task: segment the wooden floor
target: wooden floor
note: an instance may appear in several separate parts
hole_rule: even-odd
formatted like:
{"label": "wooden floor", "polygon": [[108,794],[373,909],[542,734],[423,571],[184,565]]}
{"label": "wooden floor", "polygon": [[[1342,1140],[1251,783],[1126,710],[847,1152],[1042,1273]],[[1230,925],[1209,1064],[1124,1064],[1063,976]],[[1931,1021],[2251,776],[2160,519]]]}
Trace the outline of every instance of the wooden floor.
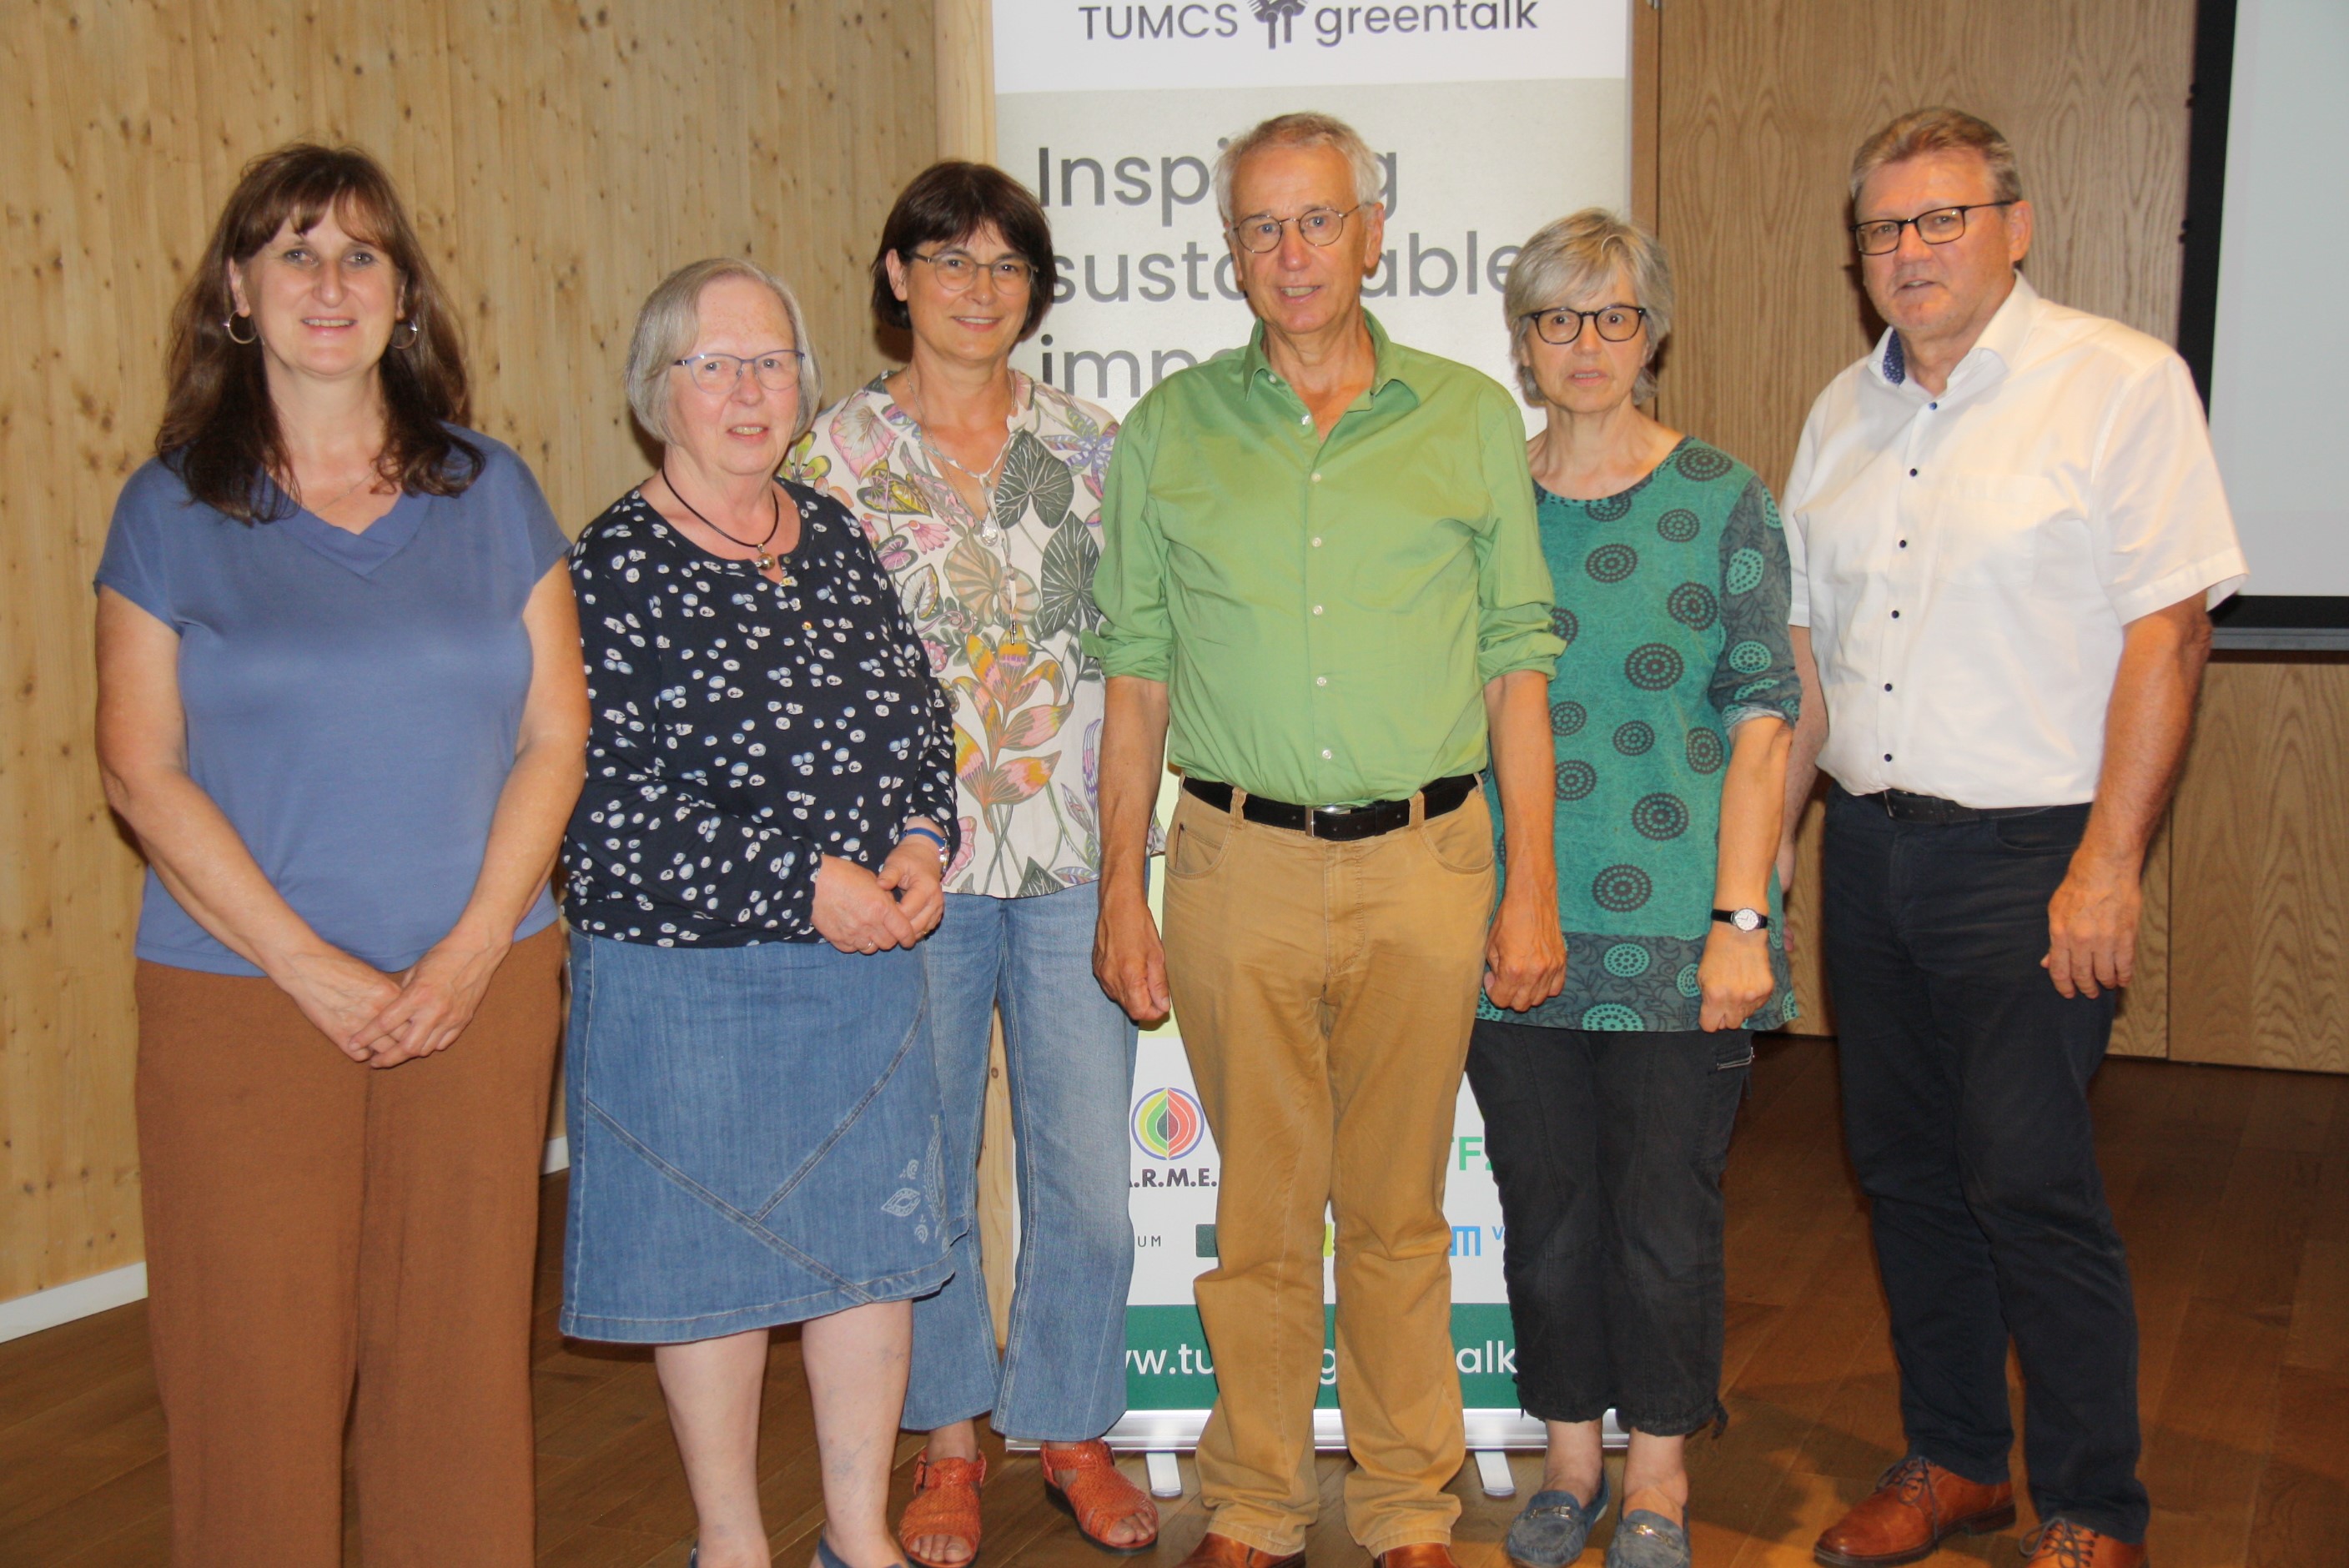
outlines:
{"label": "wooden floor", "polygon": [[[2144,1475],[2156,1503],[2150,1544],[2159,1568],[2341,1568],[2349,1563],[2349,1078],[2115,1059],[2095,1088],[2104,1170],[2132,1256],[2143,1336]],[[1692,1444],[1694,1553],[1702,1568],[1805,1563],[1813,1536],[1900,1453],[1891,1363],[1863,1213],[1841,1152],[1830,1045],[1792,1038],[1764,1045],[1729,1171],[1728,1432]],[[163,1439],[139,1305],[0,1346],[0,1565],[9,1568],[160,1564],[166,1558],[168,1508]],[[563,1182],[547,1182],[536,1348],[541,1562],[573,1568],[682,1568],[693,1518],[647,1355],[565,1341],[554,1332]],[[796,1338],[778,1336],[767,1395],[764,1498],[779,1564],[798,1568],[811,1554],[821,1507]],[[1108,1568],[1041,1500],[1032,1460],[1002,1461],[987,1491],[986,1563],[992,1568]],[[1469,1470],[1454,1486],[1464,1502],[1455,1551],[1465,1568],[1506,1568],[1498,1545],[1516,1502],[1482,1497]],[[1324,1516],[1309,1541],[1310,1568],[1360,1568],[1338,1501],[1343,1460],[1322,1459]],[[1161,1545],[1140,1564],[1172,1568],[1205,1527],[1195,1494],[1170,1507]],[[2013,1532],[1955,1546],[1950,1555],[2015,1563]],[[1522,1498],[1538,1474],[1529,1455],[1514,1461]],[[916,1444],[901,1449],[900,1502]]]}

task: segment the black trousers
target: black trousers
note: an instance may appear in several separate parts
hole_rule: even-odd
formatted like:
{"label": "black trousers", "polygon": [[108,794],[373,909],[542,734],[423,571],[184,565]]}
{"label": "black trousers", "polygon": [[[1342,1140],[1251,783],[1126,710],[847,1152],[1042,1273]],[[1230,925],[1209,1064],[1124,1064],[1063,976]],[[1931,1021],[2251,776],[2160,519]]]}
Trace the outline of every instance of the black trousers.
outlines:
{"label": "black trousers", "polygon": [[2039,964],[2048,943],[2047,907],[2086,825],[2086,804],[1952,826],[1901,822],[1837,788],[1829,797],[1825,852],[1824,950],[1837,1023],[1846,1128],[1850,1155],[1868,1196],[1899,1371],[1909,1449],[1980,1483],[2007,1480],[2013,1437],[2004,1373],[2010,1336],[2025,1377],[2025,1465],[2033,1503],[2042,1520],[2059,1515],[2129,1542],[2142,1541],[2149,1505],[2138,1478],[2137,1331],[2127,1262],[2096,1167],[2086,1090],[2108,1044],[2115,996],[2063,998]]}
{"label": "black trousers", "polygon": [[1504,1272],[1516,1345],[1516,1383],[1523,1409],[1540,1419],[1572,1423],[1596,1419],[1613,1408],[1622,1427],[1661,1437],[1688,1434],[1718,1417],[1725,1292],[1722,1171],[1754,1052],[1749,1032],[1592,1032],[1478,1020],[1473,1033],[1466,1073],[1478,1102],[1504,1218]]}

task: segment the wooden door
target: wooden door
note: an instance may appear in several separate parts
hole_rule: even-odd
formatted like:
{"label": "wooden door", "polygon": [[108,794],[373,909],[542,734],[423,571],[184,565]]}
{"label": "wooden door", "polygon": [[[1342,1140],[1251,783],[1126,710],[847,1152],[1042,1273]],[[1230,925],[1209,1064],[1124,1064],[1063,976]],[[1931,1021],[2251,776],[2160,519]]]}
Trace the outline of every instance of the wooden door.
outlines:
{"label": "wooden door", "polygon": [[[2017,147],[2024,188],[2039,210],[2038,241],[2025,270],[2046,296],[2171,338],[2178,303],[2195,0],[1662,0],[1652,17],[1639,17],[1643,83],[1653,80],[1653,220],[1675,263],[1679,315],[1661,360],[1659,416],[1748,461],[1775,492],[1782,489],[1803,419],[1816,393],[1881,331],[1859,288],[1846,232],[1847,163],[1862,139],[1898,112],[1940,103],[1966,108],[1998,125]],[[2166,1048],[2168,854],[2165,840],[2149,861],[2141,977],[2125,999],[2115,1050],[2161,1056]],[[1789,916],[1806,1032],[1832,1029],[1816,967],[1817,803],[1813,804]]]}

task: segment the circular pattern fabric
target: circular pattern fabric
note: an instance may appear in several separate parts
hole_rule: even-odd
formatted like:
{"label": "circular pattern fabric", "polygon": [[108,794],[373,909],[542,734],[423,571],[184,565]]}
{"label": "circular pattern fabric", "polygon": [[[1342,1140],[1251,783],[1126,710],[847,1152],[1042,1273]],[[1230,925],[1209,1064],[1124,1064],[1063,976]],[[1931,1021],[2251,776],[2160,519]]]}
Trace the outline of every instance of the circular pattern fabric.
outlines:
{"label": "circular pattern fabric", "polygon": [[1601,1032],[1640,1032],[1646,1028],[1645,1021],[1638,1012],[1624,1005],[1617,1003],[1600,1003],[1586,1010],[1580,1020],[1580,1027],[1588,1031]]}
{"label": "circular pattern fabric", "polygon": [[1597,779],[1596,769],[1588,762],[1576,759],[1557,763],[1555,774],[1555,791],[1557,799],[1568,801],[1578,801],[1589,796],[1595,789]]}
{"label": "circular pattern fabric", "polygon": [[1724,749],[1721,736],[1713,730],[1700,727],[1691,729],[1686,736],[1686,754],[1689,764],[1697,773],[1709,775],[1720,769],[1724,760]]}
{"label": "circular pattern fabric", "polygon": [[1701,583],[1684,582],[1672,589],[1667,599],[1667,610],[1674,620],[1695,630],[1704,630],[1713,624],[1718,615],[1718,603],[1713,592]]}
{"label": "circular pattern fabric", "polygon": [[1553,606],[1550,614],[1550,628],[1554,635],[1570,646],[1578,633],[1578,619],[1572,611],[1563,606]]}
{"label": "circular pattern fabric", "polygon": [[1728,661],[1733,669],[1744,675],[1756,675],[1769,667],[1772,656],[1769,648],[1758,641],[1747,640],[1737,644],[1729,651]]}
{"label": "circular pattern fabric", "polygon": [[1733,691],[1732,702],[1744,702],[1771,691],[1775,685],[1773,681],[1765,679],[1743,684]]}
{"label": "circular pattern fabric", "polygon": [[1648,950],[1638,943],[1617,943],[1607,949],[1602,957],[1602,965],[1608,974],[1619,978],[1632,978],[1645,973],[1651,965],[1651,958]]}
{"label": "circular pattern fabric", "polygon": [[1595,521],[1610,521],[1619,520],[1630,512],[1631,502],[1630,492],[1625,492],[1586,502],[1587,514]]}
{"label": "circular pattern fabric", "polygon": [[1643,755],[1652,748],[1656,738],[1653,727],[1642,720],[1631,720],[1619,727],[1613,734],[1612,739],[1615,749],[1624,756]]}
{"label": "circular pattern fabric", "polygon": [[1701,980],[1699,965],[1688,964],[1682,967],[1675,978],[1675,987],[1682,996],[1693,998],[1701,994]]}
{"label": "circular pattern fabric", "polygon": [[1587,722],[1587,711],[1581,704],[1568,700],[1553,704],[1549,710],[1549,718],[1553,733],[1559,736],[1570,736],[1581,730]]}
{"label": "circular pattern fabric", "polygon": [[1653,885],[1650,875],[1639,867],[1625,862],[1603,868],[1595,877],[1591,885],[1591,897],[1600,907],[1612,913],[1628,913],[1643,907],[1652,896]]}
{"label": "circular pattern fabric", "polygon": [[1726,455],[1717,450],[1695,442],[1690,442],[1682,447],[1677,456],[1675,465],[1683,477],[1694,481],[1705,482],[1721,478],[1731,470],[1732,461]]}
{"label": "circular pattern fabric", "polygon": [[1760,552],[1746,546],[1733,552],[1725,574],[1724,583],[1727,592],[1733,595],[1749,593],[1763,582],[1764,565]]}
{"label": "circular pattern fabric", "polygon": [[1675,508],[1662,513],[1657,521],[1657,531],[1660,536],[1669,542],[1678,543],[1691,542],[1696,539],[1701,530],[1700,520],[1693,511],[1683,508]]}
{"label": "circular pattern fabric", "polygon": [[1637,552],[1628,545],[1619,542],[1610,542],[1594,548],[1586,558],[1586,571],[1592,579],[1603,583],[1616,583],[1626,580],[1636,571],[1639,562]]}
{"label": "circular pattern fabric", "polygon": [[1643,797],[1632,807],[1631,824],[1640,835],[1650,840],[1661,841],[1677,838],[1686,831],[1691,822],[1690,810],[1680,798],[1668,792],[1655,792]]}
{"label": "circular pattern fabric", "polygon": [[1664,643],[1649,643],[1634,648],[1627,657],[1624,665],[1625,677],[1636,688],[1651,692],[1666,690],[1678,682],[1685,671],[1685,664],[1680,653]]}

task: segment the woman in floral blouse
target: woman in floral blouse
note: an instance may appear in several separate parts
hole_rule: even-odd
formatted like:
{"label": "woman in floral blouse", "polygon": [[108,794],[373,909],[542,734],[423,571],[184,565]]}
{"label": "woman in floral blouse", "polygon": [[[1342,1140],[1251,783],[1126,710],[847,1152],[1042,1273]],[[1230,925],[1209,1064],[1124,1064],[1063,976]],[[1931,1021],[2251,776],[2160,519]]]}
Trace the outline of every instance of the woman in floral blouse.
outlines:
{"label": "woman in floral blouse", "polygon": [[[945,161],[918,175],[895,204],[872,267],[875,315],[913,336],[912,362],[825,409],[792,457],[789,475],[852,509],[892,573],[936,675],[954,698],[959,846],[946,872],[947,915],[923,947],[945,1114],[950,1231],[963,1227],[951,1283],[917,1305],[905,1426],[930,1434],[900,1535],[909,1556],[928,1568],[960,1568],[979,1548],[978,1417],[989,1413],[999,1433],[1044,1444],[1044,1479],[1099,1545],[1133,1551],[1156,1539],[1155,1506],[1115,1470],[1100,1438],[1124,1411],[1123,1312],[1132,1262],[1125,1124],[1135,1052],[1135,1028],[1092,979],[1091,958],[1099,862],[1095,785],[1104,678],[1079,641],[1092,623],[1101,492],[1115,427],[1108,413],[1009,368],[1011,348],[1038,326],[1050,298],[1053,255],[1047,218],[1029,193],[998,169]],[[993,1013],[1003,1017],[1019,1167],[1022,1236],[1007,1343],[999,1365],[972,1212]]]}

